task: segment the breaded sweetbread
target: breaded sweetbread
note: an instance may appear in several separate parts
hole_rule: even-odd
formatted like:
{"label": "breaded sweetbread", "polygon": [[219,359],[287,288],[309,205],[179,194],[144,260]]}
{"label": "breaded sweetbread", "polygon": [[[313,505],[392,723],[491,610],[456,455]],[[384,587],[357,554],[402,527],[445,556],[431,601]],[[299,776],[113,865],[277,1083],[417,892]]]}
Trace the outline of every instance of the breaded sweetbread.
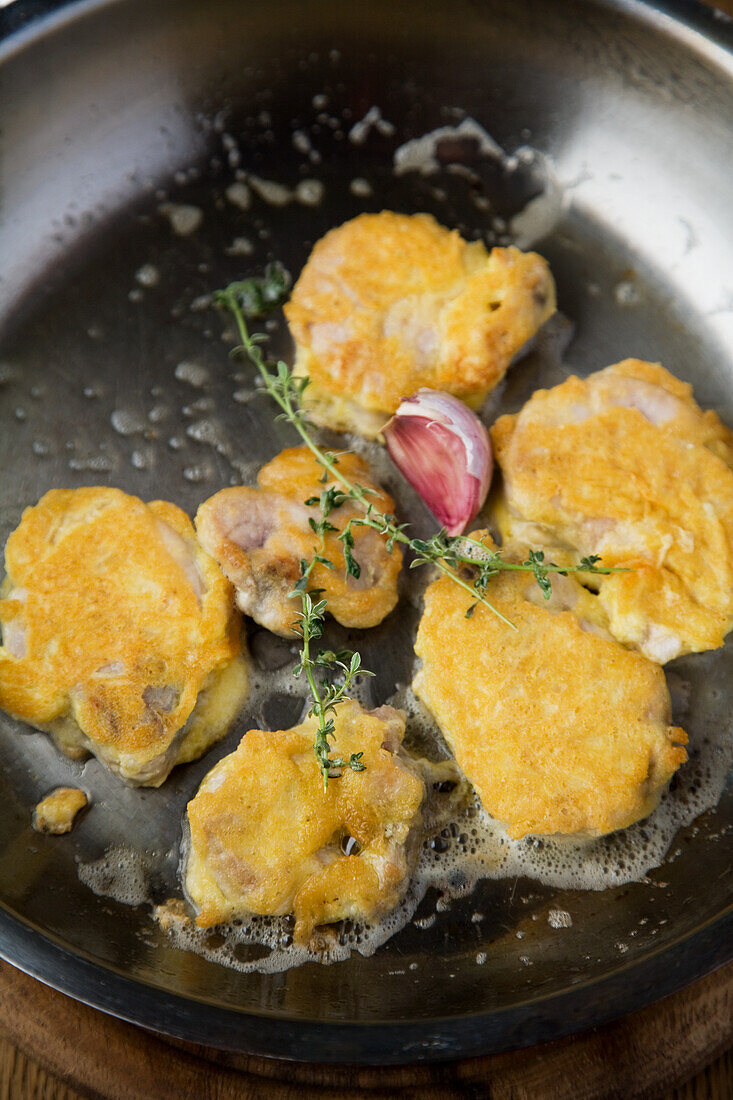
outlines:
{"label": "breaded sweetbread", "polygon": [[[261,469],[258,477],[259,489],[240,486],[222,490],[202,504],[195,518],[197,533],[203,547],[214,556],[235,587],[238,607],[261,625],[282,636],[292,636],[300,601],[291,597],[301,572],[301,561],[310,562],[316,552],[332,563],[333,569],[318,563],[310,575],[308,589],[322,589],[329,613],[345,627],[366,628],[377,625],[397,605],[397,582],[403,556],[399,547],[387,550],[386,539],[372,528],[353,527],[353,555],[361,571],[358,578],[347,573],[343,545],[337,538],[350,518],[363,516],[365,510],[347,498],[326,517],[335,530],[326,534],[324,547],[310,525],[323,517],[318,503],[305,504],[339,484],[333,480],[321,481],[323,471],[307,447],[288,448]],[[351,481],[369,490],[369,500],[376,510],[391,513],[395,507],[391,497],[378,486],[364,461],[355,454],[343,453],[338,456],[338,469]]]}
{"label": "breaded sweetbread", "polygon": [[425,785],[401,747],[405,727],[404,714],[387,706],[367,712],[354,700],[343,700],[336,709],[333,755],[346,758],[359,751],[366,769],[359,773],[346,769],[325,788],[313,745],[317,722],[313,717],[287,731],[249,730],[234,753],[224,758],[208,773],[187,810],[190,834],[185,877],[186,892],[197,909],[197,923],[204,927],[254,914],[275,916],[295,913],[295,941],[307,943],[316,927],[346,918],[368,921],[394,908],[407,888],[411,860],[410,841],[413,830],[420,824]]}
{"label": "breaded sweetbread", "polygon": [[719,647],[733,623],[733,436],[713,411],[703,412],[693,398],[692,389],[658,364],[629,359],[583,378],[572,377],[550,390],[538,390],[517,415],[499,418],[491,433],[503,474],[505,503],[502,515],[503,534],[554,547],[553,557],[598,554],[606,566],[627,567],[630,571],[594,578],[614,636],[662,664],[680,655]]}
{"label": "breaded sweetbread", "polygon": [[231,587],[214,560],[199,547],[190,519],[179,509],[166,501],[146,503],[111,487],[49,491],[35,507],[28,508],[6,546],[6,577],[1,589],[0,708],[51,735],[62,751],[75,758],[91,752],[122,778],[134,784],[158,786],[176,763],[194,759],[225,732],[247,692],[247,673],[241,654],[239,617],[234,608]]}
{"label": "breaded sweetbread", "polygon": [[[488,586],[486,597],[515,626],[514,630],[481,604],[469,619],[465,617],[472,599],[445,576],[428,586],[415,648],[422,665],[414,678],[414,690],[434,715],[459,764],[475,788],[487,812],[506,824],[510,834],[604,834],[627,826],[651,813],[671,776],[686,759],[684,731],[670,725],[670,699],[662,669],[644,657],[620,645],[609,635],[598,599],[570,577],[552,577],[553,598],[546,602],[531,574],[511,572],[498,575]],[[502,552],[507,561],[522,561],[527,547],[508,547]]]}
{"label": "breaded sweetbread", "polygon": [[425,214],[406,215],[387,211],[362,215],[327,233],[315,246],[284,309],[296,346],[295,372],[311,377],[303,398],[314,421],[341,430],[352,430],[369,437],[376,436],[402,399],[424,386],[453,393],[476,408],[503,377],[511,361],[555,310],[555,286],[546,261],[535,253],[523,253],[514,247],[487,250],[481,241],[469,243]]}

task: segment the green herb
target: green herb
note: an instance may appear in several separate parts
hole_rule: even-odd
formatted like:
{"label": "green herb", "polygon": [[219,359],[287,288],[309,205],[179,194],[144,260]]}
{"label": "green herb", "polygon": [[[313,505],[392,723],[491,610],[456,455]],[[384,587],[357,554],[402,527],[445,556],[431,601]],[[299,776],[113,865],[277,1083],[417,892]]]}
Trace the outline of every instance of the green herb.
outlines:
{"label": "green herb", "polygon": [[[359,676],[370,676],[374,674],[362,668],[359,652],[320,650],[312,656],[311,643],[322,636],[326,602],[322,599],[313,600],[313,596],[320,596],[320,592],[300,591],[302,607],[297,616],[302,645],[299,662],[293,671],[296,676],[304,674],[309,686],[313,703],[308,715],[317,717],[318,723],[314,745],[314,749],[323,778],[324,790],[329,779],[338,777],[345,768],[357,772],[365,770],[361,752],[351,754],[348,759],[330,756],[330,740],[335,734],[334,716],[337,705],[345,698],[355,679]],[[333,684],[318,676],[317,670],[324,668],[340,671],[342,679],[340,684]]]}
{"label": "green herb", "polygon": [[[369,527],[384,535],[389,552],[397,542],[414,552],[410,568],[432,564],[473,598],[465,616],[471,617],[480,603],[513,630],[514,626],[485,596],[489,581],[500,572],[519,571],[532,573],[545,598],[551,598],[550,574],[578,573],[606,574],[623,571],[599,566],[600,556],[584,557],[577,566],[560,566],[545,560],[543,551],[530,551],[525,563],[504,562],[500,552],[466,536],[450,536],[443,529],[426,541],[407,535],[407,524],[398,523],[395,516],[378,511],[369,499],[374,491],[349,480],[338,468],[338,455],[321,448],[314,438],[314,428],[300,402],[310,380],[304,376],[294,376],[284,361],[265,360],[260,347],[266,336],[249,332],[246,320],[262,316],[282,302],[290,285],[290,277],[280,264],[268,265],[264,275],[233,283],[213,296],[216,303],[230,311],[236,323],[241,343],[232,354],[243,354],[259,373],[265,388],[281,410],[279,417],[292,425],[323,470],[322,483],[338,483],[305,501],[308,505],[318,505],[323,519],[308,521],[322,544],[310,562],[301,561],[301,576],[292,594],[299,596],[303,605],[298,617],[303,646],[298,672],[305,672],[314,702],[311,712],[319,721],[315,747],[325,784],[334,769],[364,770],[358,753],[348,761],[330,759],[328,739],[334,735],[333,712],[356,676],[370,674],[361,669],[359,654],[336,655],[326,652],[310,658],[310,641],[322,635],[326,601],[314,602],[306,589],[313,569],[318,562],[331,569],[333,565],[323,554],[325,534],[338,530],[326,518],[347,500],[358,502],[365,514],[349,519],[339,536],[348,574],[358,579],[361,570],[353,554],[355,527]],[[318,685],[313,668],[329,666],[343,672],[344,680],[340,687]]]}

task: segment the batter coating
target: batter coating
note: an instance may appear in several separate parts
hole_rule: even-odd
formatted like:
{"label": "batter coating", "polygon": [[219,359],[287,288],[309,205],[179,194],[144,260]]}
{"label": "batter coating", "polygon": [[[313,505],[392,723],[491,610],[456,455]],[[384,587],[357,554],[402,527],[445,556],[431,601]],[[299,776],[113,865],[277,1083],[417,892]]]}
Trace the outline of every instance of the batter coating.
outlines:
{"label": "batter coating", "polygon": [[185,875],[187,895],[198,909],[197,923],[204,927],[254,914],[279,915],[296,914],[295,941],[307,944],[316,926],[348,918],[367,921],[394,908],[407,888],[411,858],[409,843],[412,830],[420,824],[425,785],[400,747],[405,731],[404,714],[387,706],[366,712],[354,700],[345,700],[336,708],[334,753],[347,758],[353,752],[363,752],[364,772],[344,771],[340,778],[330,780],[326,789],[312,748],[317,724],[315,718],[284,732],[248,731],[236,751],[223,759],[208,773],[187,810],[191,836]]}
{"label": "batter coating", "polygon": [[691,388],[657,364],[629,359],[582,379],[572,377],[549,391],[537,391],[518,414],[499,418],[492,431],[495,452],[503,471],[506,506],[502,519],[503,534],[553,546],[555,560],[563,560],[563,551],[602,555],[603,565],[629,567],[630,572],[595,578],[613,635],[661,664],[681,655],[720,647],[733,622],[733,437],[713,411],[703,412],[693,399]]}
{"label": "batter coating", "polygon": [[71,831],[77,814],[88,805],[88,799],[86,793],[78,788],[62,787],[54,790],[35,806],[32,823],[35,830],[39,832],[54,835],[62,835]]}
{"label": "batter coating", "polygon": [[[648,815],[658,802],[664,786],[686,758],[684,730],[670,726],[670,699],[662,669],[642,656],[617,644],[608,633],[597,599],[571,578],[552,577],[553,598],[546,602],[531,575],[505,572],[491,581],[486,596],[518,629],[513,630],[480,604],[470,619],[465,614],[471,600],[446,576],[429,585],[415,648],[423,663],[414,680],[414,690],[433,713],[461,768],[474,786],[487,812],[507,825],[510,835],[518,838],[528,834],[603,834],[625,827]],[[505,560],[524,560],[526,549],[506,547]]]}
{"label": "batter coating", "polygon": [[247,693],[247,672],[240,653],[239,620],[233,609],[231,588],[213,559],[199,548],[190,519],[176,506],[160,500],[147,504],[116,489],[101,487],[51,491],[27,511],[6,544],[6,576],[1,589],[0,708],[49,734],[67,756],[82,757],[91,751],[118,776],[137,785],[160,786],[174,765],[197,757],[225,733]]}
{"label": "batter coating", "polygon": [[303,399],[316,423],[374,438],[402,400],[423,386],[450,392],[477,408],[502,378],[513,358],[555,310],[555,286],[546,261],[533,252],[525,254],[512,247],[487,250],[482,242],[468,243],[427,214],[405,215],[386,211],[362,215],[327,233],[315,246],[284,309],[296,344],[295,372],[311,378]]}
{"label": "batter coating", "polygon": [[[364,516],[364,510],[348,499],[327,516],[336,530],[326,534],[324,550],[308,522],[322,519],[320,507],[303,503],[338,485],[335,481],[321,482],[323,470],[306,446],[287,449],[260,470],[258,477],[259,489],[236,487],[222,490],[200,506],[195,521],[201,545],[215,557],[235,587],[237,606],[261,625],[282,636],[291,638],[300,603],[290,595],[301,574],[301,560],[311,561],[316,550],[335,565],[333,569],[317,564],[310,576],[308,589],[322,589],[329,613],[344,626],[365,628],[377,625],[397,604],[397,581],[403,558],[399,546],[388,552],[385,539],[373,529],[354,527],[354,556],[362,571],[358,579],[347,574],[342,544],[336,538],[351,517]],[[363,460],[352,453],[338,455],[338,469],[351,481],[373,490],[369,498],[376,510],[392,513],[395,503],[375,482]]]}

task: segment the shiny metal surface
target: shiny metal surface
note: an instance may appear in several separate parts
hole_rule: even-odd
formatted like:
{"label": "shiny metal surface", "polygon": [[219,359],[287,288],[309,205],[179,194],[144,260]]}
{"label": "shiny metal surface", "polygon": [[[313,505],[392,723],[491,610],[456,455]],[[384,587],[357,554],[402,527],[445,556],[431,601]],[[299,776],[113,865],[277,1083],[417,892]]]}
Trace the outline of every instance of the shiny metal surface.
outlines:
{"label": "shiny metal surface", "polygon": [[[1,187],[0,240],[0,542],[16,526],[23,508],[51,487],[109,482],[148,499],[165,495],[192,513],[203,497],[254,469],[291,437],[227,358],[221,319],[207,308],[206,293],[277,256],[296,272],[324,230],[365,208],[423,209],[490,241],[493,229],[477,195],[507,222],[548,182],[533,164],[508,173],[477,159],[469,166],[479,181],[446,171],[438,178],[392,174],[394,147],[468,112],[509,152],[529,142],[552,162],[559,196],[538,247],[552,263],[563,313],[576,325],[564,365],[583,374],[631,354],[661,361],[695,385],[696,396],[733,424],[733,220],[730,215],[730,166],[733,161],[733,36],[729,24],[690,4],[548,0],[346,5],[325,0],[264,6],[230,0],[85,0],[52,11],[20,2],[3,14],[9,35],[0,46]],[[0,954],[43,980],[109,1012],[194,1041],[288,1058],[379,1063],[455,1057],[525,1045],[600,1023],[677,988],[733,955],[730,867],[733,796],[729,786],[717,808],[683,831],[650,881],[598,893],[558,892],[523,879],[486,882],[424,929],[409,925],[373,957],[270,975],[244,975],[170,946],[143,905],[132,909],[89,892],[76,870],[114,845],[131,844],[144,856],[155,901],[174,893],[183,808],[204,774],[251,723],[293,720],[292,699],[282,696],[249,713],[205,759],[176,771],[161,791],[129,791],[92,761],[81,765],[60,757],[47,740],[0,716]],[[676,663],[692,685],[687,727],[696,749],[713,730],[731,729],[731,645],[717,653]],[[416,612],[405,600],[390,622],[360,640],[366,665],[377,670],[374,698],[385,699],[408,674]],[[81,783],[94,794],[94,806],[68,838],[42,837],[30,830],[30,808],[52,785]],[[305,177],[323,181],[322,204],[269,206],[256,196],[246,211],[225,196],[237,167],[292,187]],[[511,373],[500,408],[515,409],[534,388],[562,378],[559,331]],[[177,237],[160,205],[193,204],[204,216],[197,231]],[[396,129],[350,142],[347,129],[375,104]],[[204,366],[209,380],[197,390],[174,372],[183,360]],[[549,903],[573,911],[573,927],[559,934],[545,921]],[[293,131],[311,127],[318,164],[294,147]],[[354,177],[371,181],[372,196],[353,194]],[[143,266],[153,264],[161,279],[152,286]]]}

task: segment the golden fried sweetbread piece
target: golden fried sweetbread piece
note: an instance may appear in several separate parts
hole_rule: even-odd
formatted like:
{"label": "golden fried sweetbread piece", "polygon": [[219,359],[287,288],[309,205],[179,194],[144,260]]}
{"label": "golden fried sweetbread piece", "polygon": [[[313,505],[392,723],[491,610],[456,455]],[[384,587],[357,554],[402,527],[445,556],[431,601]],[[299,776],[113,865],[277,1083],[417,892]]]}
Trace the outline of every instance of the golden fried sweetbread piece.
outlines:
{"label": "golden fried sweetbread piece", "polygon": [[555,310],[555,285],[545,260],[535,253],[523,253],[514,247],[487,250],[482,242],[468,243],[427,214],[404,215],[386,211],[362,215],[327,233],[315,246],[284,309],[296,346],[295,372],[311,377],[303,399],[315,421],[340,430],[352,430],[373,439],[402,400],[423,386],[450,392],[477,408],[503,377],[511,361]]}
{"label": "golden fried sweetbread piece", "polygon": [[199,547],[190,519],[174,505],[160,500],[147,504],[116,489],[101,487],[51,491],[34,507],[28,508],[8,541],[0,613],[3,641],[0,651],[0,708],[49,734],[67,755],[80,758],[90,751],[121,778],[138,785],[159,786],[175,764],[196,758],[226,731],[246,695],[247,682],[231,588],[214,560]]}
{"label": "golden fried sweetbread piece", "polygon": [[[259,489],[236,487],[222,490],[200,506],[195,521],[201,545],[215,557],[235,587],[237,606],[261,625],[282,636],[292,636],[300,601],[290,597],[300,576],[300,560],[310,561],[317,551],[335,566],[331,569],[319,563],[310,575],[309,589],[322,589],[329,613],[344,626],[365,628],[377,625],[397,604],[397,580],[403,559],[399,547],[387,550],[385,538],[370,528],[355,526],[353,554],[360,568],[359,578],[348,575],[342,546],[337,537],[351,517],[364,516],[364,510],[348,499],[326,517],[337,530],[326,534],[324,550],[308,521],[321,519],[320,506],[304,504],[338,483],[321,481],[323,470],[306,446],[287,449],[262,468],[258,476]],[[362,458],[347,452],[338,456],[338,468],[350,480],[372,490],[369,499],[377,510],[390,513],[395,509],[391,497],[376,484]]]}
{"label": "golden fried sweetbread piece", "polygon": [[675,378],[659,365],[630,359],[582,379],[571,377],[549,391],[537,391],[518,414],[499,418],[491,433],[504,477],[503,534],[552,545],[556,560],[571,551],[602,556],[602,565],[626,567],[631,571],[591,579],[607,612],[612,635],[661,664],[680,655],[719,647],[733,623],[733,437],[713,411],[703,412],[693,399],[691,387]]}
{"label": "golden fried sweetbread piece", "polygon": [[245,735],[236,751],[220,761],[207,775],[187,809],[190,837],[185,876],[186,892],[198,910],[197,923],[203,927],[254,914],[278,916],[295,913],[295,940],[308,943],[316,926],[347,918],[369,921],[395,907],[407,888],[411,861],[411,831],[420,824],[425,785],[400,747],[405,729],[404,714],[387,706],[365,712],[356,701],[345,700],[336,707],[333,755],[348,758],[352,753],[363,752],[364,772],[345,771],[325,787],[313,749],[317,720],[309,719],[295,728],[274,733],[253,729]]}
{"label": "golden fried sweetbread piece", "polygon": [[[642,656],[619,645],[608,633],[598,599],[569,577],[552,577],[553,598],[546,602],[530,573],[502,573],[490,582],[486,597],[516,626],[514,631],[482,604],[466,619],[471,600],[447,577],[429,585],[415,648],[422,661],[413,688],[434,715],[459,764],[475,788],[488,813],[506,824],[510,834],[604,834],[627,826],[649,814],[674,771],[686,760],[684,730],[670,726],[670,700],[662,669]],[[505,560],[524,560],[526,548],[505,548]]]}
{"label": "golden fried sweetbread piece", "polygon": [[36,831],[52,835],[62,835],[71,831],[78,813],[87,806],[89,801],[85,792],[77,788],[63,787],[54,790],[37,804],[34,810],[32,822],[33,827]]}

